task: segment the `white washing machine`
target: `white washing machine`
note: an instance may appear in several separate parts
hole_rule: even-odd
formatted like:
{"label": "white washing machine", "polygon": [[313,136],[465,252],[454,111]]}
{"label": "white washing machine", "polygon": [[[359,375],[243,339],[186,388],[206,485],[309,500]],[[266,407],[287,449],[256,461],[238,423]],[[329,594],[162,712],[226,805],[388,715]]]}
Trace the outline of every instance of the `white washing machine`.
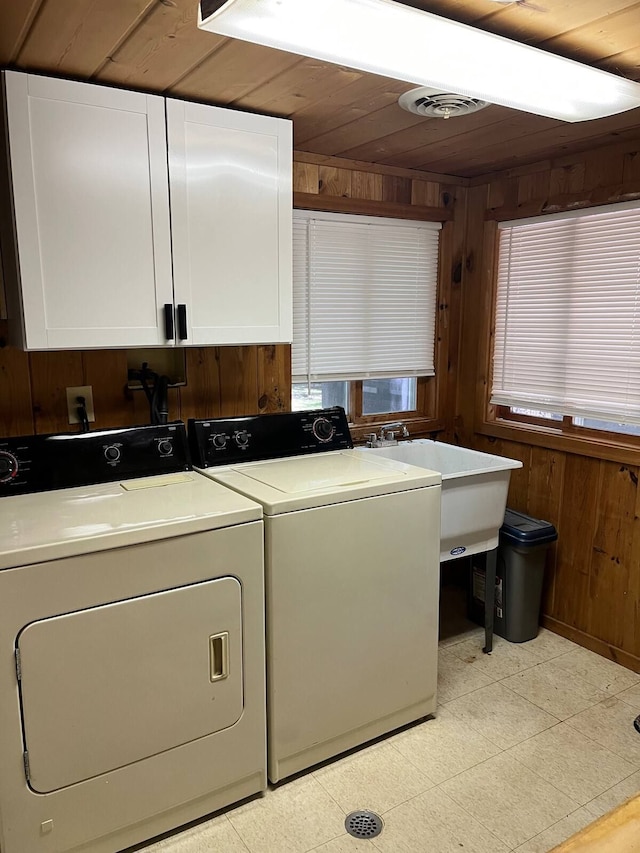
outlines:
{"label": "white washing machine", "polygon": [[190,470],[184,423],[72,435],[0,439],[0,847],[3,853],[61,853],[68,851],[115,852],[265,789],[266,785],[263,552],[262,507]]}
{"label": "white washing machine", "polygon": [[267,717],[269,778],[274,782],[436,710],[441,474],[353,451],[344,410],[337,409],[189,422],[193,459],[201,471],[226,486],[262,504],[264,510],[267,629]]}

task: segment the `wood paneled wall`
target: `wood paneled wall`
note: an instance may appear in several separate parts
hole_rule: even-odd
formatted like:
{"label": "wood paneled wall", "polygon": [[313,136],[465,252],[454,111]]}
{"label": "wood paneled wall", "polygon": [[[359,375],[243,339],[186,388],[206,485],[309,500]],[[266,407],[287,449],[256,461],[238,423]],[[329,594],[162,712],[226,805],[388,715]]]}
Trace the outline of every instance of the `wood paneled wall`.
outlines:
{"label": "wood paneled wall", "polygon": [[543,606],[543,623],[562,634],[640,672],[640,496],[638,488],[640,453],[615,450],[604,445],[569,446],[560,438],[535,436],[486,422],[485,413],[490,361],[491,325],[495,271],[495,220],[599,204],[640,197],[640,143],[625,143],[493,175],[469,188],[466,265],[458,393],[453,439],[466,445],[520,459],[524,467],[512,474],[508,506],[555,523],[559,533],[558,544],[549,550]]}
{"label": "wood paneled wall", "polygon": [[[127,389],[127,353],[123,350],[64,351],[26,353],[5,345],[0,351],[0,435],[13,435],[71,431],[67,416],[66,386],[92,385],[96,420],[92,428],[149,423],[149,411],[145,394]],[[185,349],[187,385],[169,390],[170,419],[248,414],[286,410],[290,400],[290,347],[286,345],[268,346],[214,347]],[[0,337],[6,336],[6,322],[1,322]]]}
{"label": "wood paneled wall", "polygon": [[[451,328],[456,339],[460,278],[459,274],[464,234],[464,181],[429,174],[302,154],[294,162],[294,182],[297,202],[318,201],[318,207],[358,213],[447,220],[443,242],[442,293],[440,316],[442,363],[446,364]],[[148,404],[142,391],[127,391],[127,358],[124,350],[41,352],[26,353],[5,345],[7,333],[6,321],[0,321],[0,436],[73,430],[67,418],[66,386],[92,385],[96,415],[95,428],[148,422]],[[290,345],[186,348],[186,386],[169,390],[170,418],[209,417],[289,410],[291,393]],[[442,384],[442,408],[446,405],[444,394],[453,387],[454,373],[448,370]]]}

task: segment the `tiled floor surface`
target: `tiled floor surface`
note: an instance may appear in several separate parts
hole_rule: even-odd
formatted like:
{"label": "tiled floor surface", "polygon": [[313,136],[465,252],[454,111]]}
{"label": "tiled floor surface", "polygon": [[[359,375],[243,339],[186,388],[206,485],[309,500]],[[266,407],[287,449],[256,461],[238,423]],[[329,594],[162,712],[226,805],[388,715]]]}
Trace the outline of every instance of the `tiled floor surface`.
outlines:
{"label": "tiled floor surface", "polygon": [[[482,631],[464,620],[440,620],[447,636],[441,641],[439,653],[439,707],[437,716],[313,770],[221,815],[144,848],[145,853],[347,853],[354,850],[375,853],[544,853],[584,826],[640,790],[640,735],[633,729],[633,720],[640,711],[640,676],[543,629],[534,641],[516,646],[496,637],[493,655],[482,654]],[[345,814],[359,808],[376,810],[384,818],[384,831],[373,841],[356,840],[344,833]]]}

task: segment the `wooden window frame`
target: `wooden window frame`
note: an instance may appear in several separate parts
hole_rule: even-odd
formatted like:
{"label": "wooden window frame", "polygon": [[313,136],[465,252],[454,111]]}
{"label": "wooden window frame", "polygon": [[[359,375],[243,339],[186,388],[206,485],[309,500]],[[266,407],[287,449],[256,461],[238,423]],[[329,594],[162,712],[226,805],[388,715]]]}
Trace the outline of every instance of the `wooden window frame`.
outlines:
{"label": "wooden window frame", "polygon": [[490,401],[497,290],[497,263],[499,238],[497,220],[486,220],[484,226],[485,276],[481,284],[487,289],[480,332],[475,407],[476,416],[475,431],[482,435],[600,459],[635,465],[639,464],[640,436],[633,436],[574,425],[572,416],[564,416],[561,422],[517,414],[510,411],[510,407],[493,405]]}
{"label": "wooden window frame", "polygon": [[346,380],[348,388],[347,414],[352,438],[357,442],[365,441],[372,432],[376,432],[385,424],[398,421],[406,425],[411,437],[433,435],[445,429],[444,419],[436,417],[438,389],[441,385],[436,376],[416,377],[416,408],[412,410],[387,412],[368,415],[363,415],[363,380]]}
{"label": "wooden window frame", "polygon": [[[416,409],[411,411],[382,413],[371,415],[362,415],[362,380],[348,380],[348,415],[351,435],[355,443],[363,443],[369,435],[387,423],[399,421],[405,424],[411,437],[435,437],[447,428],[447,422],[445,418],[447,395],[451,393],[454,382],[449,350],[453,330],[454,338],[458,330],[457,319],[451,314],[451,307],[453,278],[450,263],[456,239],[461,240],[457,232],[461,226],[452,220],[452,214],[445,215],[440,208],[431,210],[428,217],[418,217],[413,206],[407,210],[387,202],[378,209],[361,212],[373,215],[442,222],[438,263],[438,279],[436,301],[435,351],[434,355],[435,375],[417,377],[417,394]],[[342,200],[338,208],[326,204],[327,198],[314,195],[308,205],[294,201],[294,207],[303,209],[308,208],[338,212],[343,210]],[[352,209],[344,209],[345,213],[359,212]]]}
{"label": "wooden window frame", "polygon": [[417,377],[416,388],[416,409],[407,411],[380,413],[365,416],[362,412],[363,404],[363,380],[350,380],[349,385],[349,418],[352,437],[356,440],[364,440],[369,434],[378,430],[383,425],[397,420],[405,424],[411,436],[421,435],[438,432],[444,429],[444,420],[436,418],[438,381],[437,376]]}

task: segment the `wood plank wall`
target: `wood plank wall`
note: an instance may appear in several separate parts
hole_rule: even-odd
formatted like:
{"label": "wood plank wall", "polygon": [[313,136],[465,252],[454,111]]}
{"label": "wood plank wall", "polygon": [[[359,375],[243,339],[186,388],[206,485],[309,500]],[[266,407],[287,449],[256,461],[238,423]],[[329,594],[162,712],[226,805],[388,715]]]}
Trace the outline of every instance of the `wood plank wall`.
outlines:
{"label": "wood plank wall", "polygon": [[[92,428],[149,423],[148,403],[142,391],[127,391],[127,353],[123,350],[64,351],[25,353],[9,346],[0,347],[0,436],[71,431],[67,419],[66,386],[92,385],[96,420]],[[226,416],[286,410],[290,405],[290,347],[286,345],[261,346],[186,348],[187,386],[169,390],[170,419]],[[0,338],[6,337],[6,321],[0,321]]]}
{"label": "wood plank wall", "polygon": [[494,273],[495,220],[605,203],[640,197],[640,142],[620,144],[488,176],[483,182],[474,179],[469,195],[466,259],[469,273],[464,286],[460,371],[453,441],[522,460],[524,468],[512,474],[508,506],[555,523],[559,533],[558,544],[549,550],[543,606],[544,624],[579,643],[640,672],[640,454],[626,451],[617,459],[604,445],[569,449],[558,440],[534,438],[516,432],[494,425],[489,430],[483,422],[487,387]]}
{"label": "wood plank wall", "polygon": [[[455,269],[460,269],[464,232],[464,180],[321,157],[299,153],[294,164],[294,184],[298,201],[318,199],[318,207],[389,216],[405,216],[415,210],[415,218],[440,218],[448,220],[443,245],[443,295],[440,308],[442,336],[440,347],[447,346],[451,327],[456,341],[460,281],[450,286]],[[0,320],[0,436],[73,430],[67,422],[66,386],[92,385],[97,428],[148,422],[148,407],[144,393],[127,391],[127,359],[125,350],[41,352],[26,353],[5,345],[7,333],[6,320]],[[239,415],[289,410],[291,393],[290,345],[186,348],[186,386],[169,390],[170,415],[171,419]],[[452,389],[451,379],[441,387]],[[442,351],[443,364],[447,361],[447,352]]]}

